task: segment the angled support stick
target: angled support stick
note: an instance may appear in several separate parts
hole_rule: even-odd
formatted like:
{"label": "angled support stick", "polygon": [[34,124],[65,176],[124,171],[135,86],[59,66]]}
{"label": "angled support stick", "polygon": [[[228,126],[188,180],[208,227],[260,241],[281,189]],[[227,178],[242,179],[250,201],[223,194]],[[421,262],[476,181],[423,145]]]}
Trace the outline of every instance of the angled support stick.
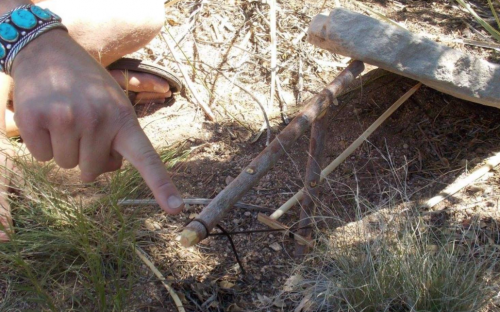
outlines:
{"label": "angled support stick", "polygon": [[[325,136],[328,124],[328,120],[325,116],[326,114],[321,115],[323,116],[318,117],[312,126],[310,141],[308,161],[306,170],[305,181],[305,194],[301,202],[301,209],[298,234],[306,240],[312,241],[312,232],[311,221],[315,214],[316,207],[314,199],[318,197],[321,172],[321,157],[323,153]],[[298,240],[295,240],[295,257],[299,258],[305,256],[309,251],[309,246]]]}
{"label": "angled support stick", "polygon": [[[391,114],[395,111],[412,95],[421,87],[421,83],[418,83],[401,97],[362,134],[345,150],[321,172],[320,181],[321,182],[361,145]],[[286,202],[269,217],[272,219],[277,220],[292,207],[303,199],[305,194],[304,189],[302,189],[298,192]]]}
{"label": "angled support stick", "polygon": [[341,73],[335,80],[318,94],[311,99],[301,113],[298,114],[294,119],[225,189],[215,197],[212,201],[200,214],[197,219],[201,221],[194,220],[188,225],[181,234],[181,244],[186,247],[194,245],[208,236],[210,230],[223,218],[226,212],[272,168],[277,161],[318,117],[322,114],[333,101],[337,95],[341,93],[364,69],[364,64],[359,61],[354,61],[345,69]]}

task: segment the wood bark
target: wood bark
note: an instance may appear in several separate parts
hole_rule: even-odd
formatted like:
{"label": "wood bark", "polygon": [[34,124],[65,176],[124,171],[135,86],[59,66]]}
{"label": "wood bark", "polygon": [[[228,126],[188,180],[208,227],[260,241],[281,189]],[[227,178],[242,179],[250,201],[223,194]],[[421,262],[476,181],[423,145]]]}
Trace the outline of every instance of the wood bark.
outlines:
{"label": "wood bark", "polygon": [[364,64],[359,61],[354,61],[345,69],[341,73],[333,82],[310,100],[302,112],[297,115],[294,119],[225,189],[215,197],[213,201],[204,209],[198,217],[202,222],[194,220],[187,226],[181,234],[181,244],[187,247],[194,245],[208,236],[207,230],[210,231],[224,216],[226,212],[272,168],[277,161],[305,131],[315,121],[317,117],[322,115],[338,94],[340,94],[364,69]]}

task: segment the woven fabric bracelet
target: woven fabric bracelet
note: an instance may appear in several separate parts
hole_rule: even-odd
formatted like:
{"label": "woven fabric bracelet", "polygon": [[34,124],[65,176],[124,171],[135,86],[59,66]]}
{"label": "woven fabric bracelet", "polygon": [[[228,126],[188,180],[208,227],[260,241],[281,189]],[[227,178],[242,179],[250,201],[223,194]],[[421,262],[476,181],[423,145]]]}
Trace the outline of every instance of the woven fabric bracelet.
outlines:
{"label": "woven fabric bracelet", "polygon": [[18,53],[29,43],[42,34],[48,31],[57,28],[68,30],[61,22],[61,18],[57,15],[47,9],[43,9],[35,5],[30,4],[20,6],[0,16],[0,71],[10,75],[13,62]]}

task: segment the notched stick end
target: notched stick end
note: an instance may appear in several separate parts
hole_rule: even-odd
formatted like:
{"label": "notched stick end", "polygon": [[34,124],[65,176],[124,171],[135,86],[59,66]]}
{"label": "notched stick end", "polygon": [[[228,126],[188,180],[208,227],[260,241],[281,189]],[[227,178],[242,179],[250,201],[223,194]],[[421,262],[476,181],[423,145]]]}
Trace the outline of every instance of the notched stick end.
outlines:
{"label": "notched stick end", "polygon": [[191,229],[187,228],[183,230],[183,231],[180,235],[180,242],[183,247],[190,247],[195,245],[201,240],[197,232]]}

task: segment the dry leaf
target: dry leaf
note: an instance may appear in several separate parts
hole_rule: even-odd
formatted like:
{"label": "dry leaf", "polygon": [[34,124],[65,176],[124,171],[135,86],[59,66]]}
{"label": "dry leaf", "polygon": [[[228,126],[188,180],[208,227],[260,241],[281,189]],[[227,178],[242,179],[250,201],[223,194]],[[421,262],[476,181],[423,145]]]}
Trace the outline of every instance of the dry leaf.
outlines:
{"label": "dry leaf", "polygon": [[303,281],[303,277],[301,275],[297,275],[297,274],[289,277],[285,282],[283,290],[286,292],[292,292],[296,287],[298,285]]}
{"label": "dry leaf", "polygon": [[286,304],[284,300],[280,299],[278,299],[278,298],[274,300],[273,305],[274,306],[280,308],[285,308],[286,306]]}
{"label": "dry leaf", "polygon": [[228,281],[223,281],[219,282],[219,287],[221,287],[223,289],[230,289],[234,287],[235,285],[235,284]]}
{"label": "dry leaf", "polygon": [[312,294],[309,294],[304,297],[294,311],[295,312],[307,311],[312,305],[312,304],[310,301]]}
{"label": "dry leaf", "polygon": [[267,306],[272,304],[272,300],[268,297],[264,295],[258,294],[257,293],[257,297],[260,302],[264,305]]}

